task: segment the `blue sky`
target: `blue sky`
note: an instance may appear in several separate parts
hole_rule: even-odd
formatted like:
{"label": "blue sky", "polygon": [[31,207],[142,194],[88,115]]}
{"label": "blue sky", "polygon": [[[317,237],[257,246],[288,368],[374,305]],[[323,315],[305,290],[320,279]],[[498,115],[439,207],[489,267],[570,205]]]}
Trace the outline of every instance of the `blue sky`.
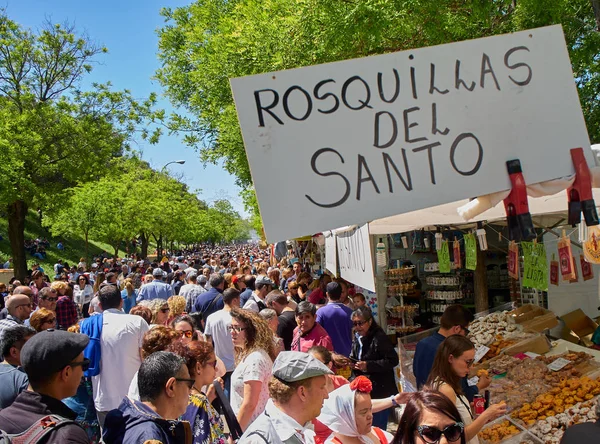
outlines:
{"label": "blue sky", "polygon": [[[86,0],[4,0],[8,16],[26,28],[37,29],[46,17],[59,24],[67,20],[75,24],[79,32],[86,32],[93,41],[108,48],[108,54],[98,56],[98,63],[85,82],[111,82],[116,90],[129,89],[135,97],[144,98],[154,91],[159,94],[159,107],[170,110],[170,103],[163,96],[159,83],[151,79],[159,65],[157,57],[158,43],[156,32],[164,23],[159,11],[163,7],[175,7],[188,5],[192,0],[106,0],[102,1]],[[176,137],[169,137],[165,135],[158,145],[140,144],[136,147],[153,168],[159,169],[168,162],[174,160],[186,160],[184,165],[173,164],[167,168],[174,177],[183,174],[182,180],[189,185],[190,190],[201,189],[200,197],[209,203],[220,198],[227,198],[240,214],[245,214],[239,192],[231,176],[219,166],[208,165],[205,169],[194,150],[186,146]]]}

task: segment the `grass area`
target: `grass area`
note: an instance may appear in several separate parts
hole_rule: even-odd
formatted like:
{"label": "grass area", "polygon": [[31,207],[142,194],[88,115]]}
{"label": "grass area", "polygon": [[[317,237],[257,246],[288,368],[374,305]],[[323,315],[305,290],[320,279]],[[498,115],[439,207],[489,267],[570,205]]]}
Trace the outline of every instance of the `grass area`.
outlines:
{"label": "grass area", "polygon": [[[39,218],[35,211],[31,210],[28,213],[25,224],[25,239],[47,238],[50,243],[50,247],[46,251],[47,255],[46,260],[40,261],[28,254],[27,257],[28,269],[34,262],[40,262],[40,265],[46,270],[52,270],[53,265],[60,259],[65,263],[70,265],[78,263],[80,258],[85,256],[85,242],[83,237],[53,237],[47,229],[41,226]],[[8,235],[8,220],[4,217],[0,217],[0,235],[2,238],[0,241],[0,262],[3,263],[12,255]],[[109,245],[101,242],[90,240],[89,245],[90,260],[105,251],[111,256],[115,250]],[[62,252],[56,248],[58,242],[62,242],[65,248]],[[125,255],[125,251],[119,250],[119,256]]]}

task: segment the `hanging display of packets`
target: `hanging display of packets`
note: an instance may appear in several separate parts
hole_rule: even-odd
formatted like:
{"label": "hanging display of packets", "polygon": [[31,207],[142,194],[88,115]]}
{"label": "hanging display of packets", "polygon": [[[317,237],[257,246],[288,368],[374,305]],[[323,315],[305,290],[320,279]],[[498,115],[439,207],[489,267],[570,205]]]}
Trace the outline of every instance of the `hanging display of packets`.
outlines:
{"label": "hanging display of packets", "polygon": [[455,269],[459,269],[462,268],[462,263],[460,246],[460,242],[455,238],[454,242],[453,243],[453,257]]}
{"label": "hanging display of packets", "polygon": [[594,277],[593,269],[590,263],[586,261],[586,260],[583,254],[580,254],[580,261],[582,273],[583,280],[585,281],[593,279]]}
{"label": "hanging display of packets", "polygon": [[519,279],[518,256],[519,251],[518,244],[514,241],[509,242],[508,263],[507,267],[508,269],[508,276],[514,279],[517,280]]}
{"label": "hanging display of packets", "polygon": [[587,239],[583,243],[583,248],[584,254],[586,259],[589,263],[600,264],[600,226],[591,226],[587,228]]}
{"label": "hanging display of packets", "polygon": [[570,239],[566,237],[564,230],[563,231],[563,236],[558,242],[558,247],[559,261],[560,271],[563,280],[570,281],[576,278],[576,271],[574,271],[574,262],[572,254],[571,243]]}
{"label": "hanging display of packets", "polygon": [[437,252],[440,273],[450,273],[451,269],[449,249],[448,242],[447,240],[443,240],[439,250]]}
{"label": "hanging display of packets", "polygon": [[548,287],[548,272],[545,247],[543,243],[539,243],[535,242],[522,242],[521,246],[523,250],[524,261],[523,280],[523,287],[534,288],[543,291],[547,291]]}
{"label": "hanging display of packets", "polygon": [[477,266],[477,246],[475,236],[470,233],[464,235],[465,247],[465,268],[474,271]]}
{"label": "hanging display of packets", "polygon": [[558,286],[559,284],[559,265],[558,260],[557,262],[554,254],[552,256],[552,260],[550,264],[550,284]]}

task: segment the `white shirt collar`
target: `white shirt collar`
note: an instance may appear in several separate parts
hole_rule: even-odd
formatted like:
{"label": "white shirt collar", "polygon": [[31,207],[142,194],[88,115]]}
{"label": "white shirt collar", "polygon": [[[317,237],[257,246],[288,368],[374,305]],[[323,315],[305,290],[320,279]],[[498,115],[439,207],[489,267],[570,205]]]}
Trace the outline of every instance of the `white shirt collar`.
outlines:
{"label": "white shirt collar", "polygon": [[313,443],[315,434],[311,427],[312,427],[310,422],[304,426],[300,425],[297,421],[276,407],[272,399],[269,399],[265,408],[265,413],[270,419],[273,426],[281,440],[284,441],[292,437],[294,434],[303,435],[303,442],[307,443]]}

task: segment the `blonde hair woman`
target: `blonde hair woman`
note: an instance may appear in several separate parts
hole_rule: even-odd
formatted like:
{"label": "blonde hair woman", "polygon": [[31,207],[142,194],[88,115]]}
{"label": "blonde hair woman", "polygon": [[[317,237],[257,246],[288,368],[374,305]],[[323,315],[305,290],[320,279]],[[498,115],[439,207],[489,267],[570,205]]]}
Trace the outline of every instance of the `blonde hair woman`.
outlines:
{"label": "blonde hair woman", "polygon": [[132,308],[136,305],[136,301],[138,293],[134,286],[132,278],[126,278],[123,283],[123,288],[121,292],[121,296],[124,302],[123,307],[124,312],[128,314]]}
{"label": "blonde hair woman", "polygon": [[234,346],[236,367],[231,377],[231,383],[230,400],[232,408],[243,431],[263,412],[269,397],[267,381],[270,379],[275,352],[273,334],[267,323],[256,313],[238,308],[234,308],[231,312],[231,322],[230,329]]}
{"label": "blonde hair woman", "polygon": [[185,312],[186,303],[186,299],[182,296],[177,296],[175,295],[168,298],[167,302],[170,310],[169,317],[169,322],[175,318],[181,315]]}

